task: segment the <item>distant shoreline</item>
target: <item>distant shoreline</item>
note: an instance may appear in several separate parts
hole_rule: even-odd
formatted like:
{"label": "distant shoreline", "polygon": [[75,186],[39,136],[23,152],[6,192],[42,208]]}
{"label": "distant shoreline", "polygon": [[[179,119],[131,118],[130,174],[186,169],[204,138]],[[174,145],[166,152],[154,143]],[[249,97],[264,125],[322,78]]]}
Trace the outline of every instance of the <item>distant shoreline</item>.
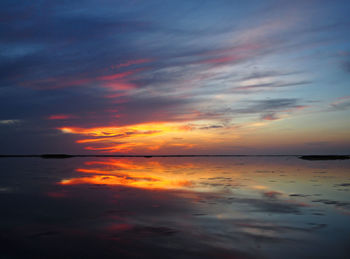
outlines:
{"label": "distant shoreline", "polygon": [[313,161],[316,160],[345,160],[350,159],[350,155],[97,155],[99,154],[93,155],[81,155],[59,154],[41,154],[39,155],[0,155],[0,158],[32,158],[55,159],[62,159],[79,157],[86,158],[92,157],[99,158],[109,158],[107,157],[114,158],[112,157],[119,158],[139,158],[166,157],[296,157],[300,159]]}

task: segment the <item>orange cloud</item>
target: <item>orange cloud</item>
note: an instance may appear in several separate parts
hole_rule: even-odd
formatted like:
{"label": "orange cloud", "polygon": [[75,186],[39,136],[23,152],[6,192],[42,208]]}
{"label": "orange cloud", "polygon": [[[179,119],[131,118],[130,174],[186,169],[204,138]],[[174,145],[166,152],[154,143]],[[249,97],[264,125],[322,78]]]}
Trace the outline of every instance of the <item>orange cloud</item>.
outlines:
{"label": "orange cloud", "polygon": [[132,151],[135,147],[140,146],[144,146],[144,144],[142,143],[124,143],[120,144],[111,146],[99,147],[93,147],[89,146],[84,148],[87,150],[92,150],[108,152],[128,152]]}
{"label": "orange cloud", "polygon": [[198,131],[196,132],[195,127],[190,125],[184,125],[181,123],[161,123],[154,122],[152,123],[147,123],[116,127],[100,127],[92,128],[70,127],[63,127],[59,128],[63,133],[76,134],[85,137],[76,141],[76,143],[83,144],[92,144],[84,148],[87,150],[92,150],[106,152],[129,152],[138,149],[153,151],[159,150],[167,146],[167,147],[189,149],[197,145],[193,142],[183,141],[183,138],[179,138],[186,132],[188,132],[192,135],[198,138],[202,133]]}
{"label": "orange cloud", "polygon": [[69,127],[64,127],[58,128],[65,133],[79,134],[81,135],[98,137],[115,136],[120,136],[131,135],[138,134],[136,135],[154,134],[158,134],[163,132],[174,131],[182,131],[187,130],[181,126],[164,123],[147,123],[143,124],[138,124],[126,126],[118,127],[103,127],[91,128]]}

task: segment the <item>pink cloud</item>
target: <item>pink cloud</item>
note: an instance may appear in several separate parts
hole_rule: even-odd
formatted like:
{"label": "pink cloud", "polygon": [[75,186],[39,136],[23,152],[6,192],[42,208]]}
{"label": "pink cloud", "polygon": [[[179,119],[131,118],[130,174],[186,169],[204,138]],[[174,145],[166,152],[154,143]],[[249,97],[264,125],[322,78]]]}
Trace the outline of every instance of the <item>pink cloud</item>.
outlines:
{"label": "pink cloud", "polygon": [[242,59],[237,56],[228,56],[226,57],[221,57],[209,59],[201,61],[200,62],[200,63],[205,64],[223,64],[232,62],[240,60],[240,59]]}
{"label": "pink cloud", "polygon": [[112,69],[116,69],[124,67],[128,67],[129,66],[138,64],[147,63],[152,61],[152,59],[139,59],[135,60],[131,60],[127,61],[124,63],[119,64],[114,66],[111,66]]}
{"label": "pink cloud", "polygon": [[110,75],[102,76],[97,79],[104,80],[111,80],[120,79],[126,77],[135,73],[135,70],[129,70],[131,71],[120,72],[122,73],[117,73]]}
{"label": "pink cloud", "polygon": [[104,87],[109,88],[113,90],[130,90],[136,88],[136,85],[131,83],[120,81],[116,81],[118,82],[108,82],[103,84]]}
{"label": "pink cloud", "polygon": [[61,114],[54,114],[56,115],[51,115],[47,118],[50,120],[63,120],[76,118],[77,117],[73,115]]}
{"label": "pink cloud", "polygon": [[274,114],[267,114],[262,116],[262,120],[270,120],[268,121],[278,120],[279,118]]}

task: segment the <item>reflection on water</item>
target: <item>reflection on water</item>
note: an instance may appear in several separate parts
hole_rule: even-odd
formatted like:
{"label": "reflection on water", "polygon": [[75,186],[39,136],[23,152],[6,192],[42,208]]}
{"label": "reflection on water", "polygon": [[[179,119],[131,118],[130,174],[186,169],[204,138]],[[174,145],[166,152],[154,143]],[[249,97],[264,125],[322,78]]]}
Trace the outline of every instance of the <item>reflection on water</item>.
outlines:
{"label": "reflection on water", "polygon": [[318,258],[347,258],[350,252],[350,161],[304,161],[291,157],[224,157],[202,158],[182,158],[86,159],[78,158],[61,160],[23,159],[8,158],[0,160],[1,181],[0,186],[0,258],[165,258]]}

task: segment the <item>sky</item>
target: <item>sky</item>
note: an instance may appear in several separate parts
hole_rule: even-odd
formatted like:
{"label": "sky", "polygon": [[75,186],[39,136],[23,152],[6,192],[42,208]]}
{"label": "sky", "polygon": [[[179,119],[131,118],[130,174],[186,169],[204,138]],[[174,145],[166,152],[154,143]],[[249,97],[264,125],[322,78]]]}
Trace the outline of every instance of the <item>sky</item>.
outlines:
{"label": "sky", "polygon": [[350,1],[315,1],[309,0],[297,1],[162,0],[121,0],[31,1],[1,0],[0,8],[0,154],[74,153],[79,154],[350,154],[350,37]]}

